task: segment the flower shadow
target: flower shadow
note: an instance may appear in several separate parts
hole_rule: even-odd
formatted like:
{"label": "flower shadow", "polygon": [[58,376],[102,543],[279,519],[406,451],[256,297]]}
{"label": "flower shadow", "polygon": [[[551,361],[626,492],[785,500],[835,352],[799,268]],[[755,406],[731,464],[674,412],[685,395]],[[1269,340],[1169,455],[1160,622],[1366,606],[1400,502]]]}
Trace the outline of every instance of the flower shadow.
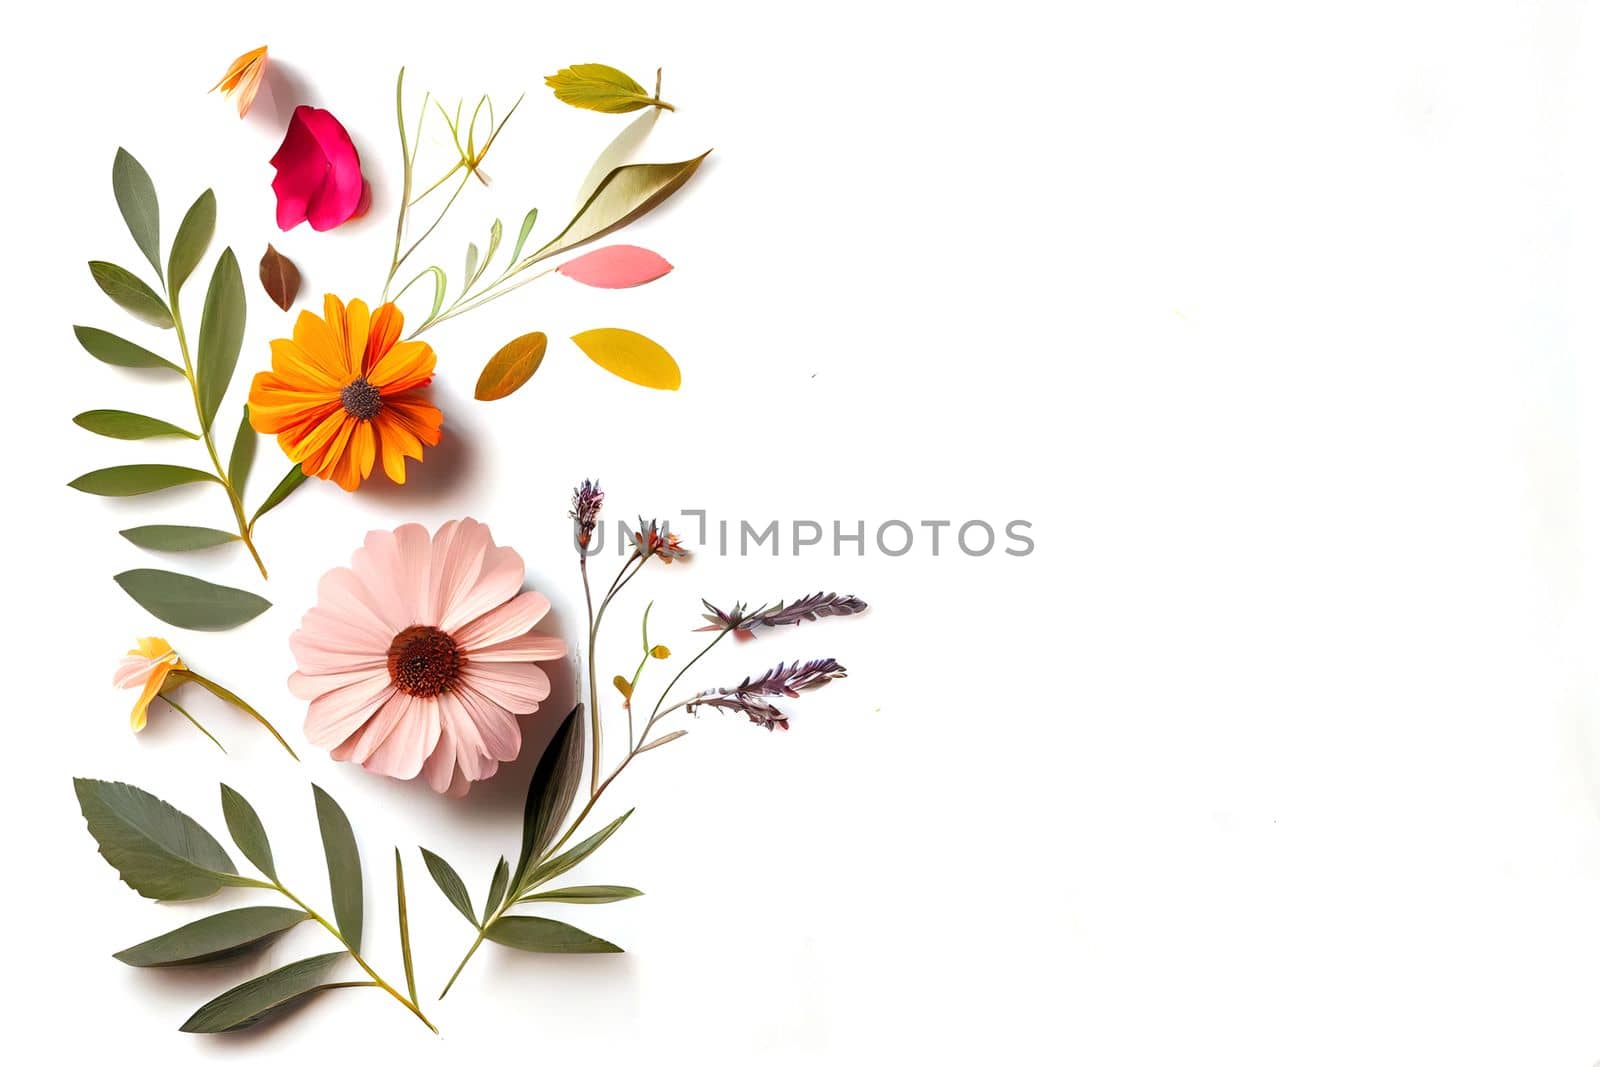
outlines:
{"label": "flower shadow", "polygon": [[[465,495],[471,487],[479,467],[480,458],[469,435],[445,429],[438,444],[427,449],[423,461],[408,460],[406,466],[406,483],[402,485],[392,483],[378,471],[362,487],[361,492],[384,505],[442,504]],[[446,427],[451,421],[447,413]]]}
{"label": "flower shadow", "polygon": [[[307,81],[294,66],[269,56],[261,92],[245,120],[274,131],[274,135],[281,137],[296,107],[308,102],[310,93]],[[263,102],[270,102],[270,108],[261,107]]]}

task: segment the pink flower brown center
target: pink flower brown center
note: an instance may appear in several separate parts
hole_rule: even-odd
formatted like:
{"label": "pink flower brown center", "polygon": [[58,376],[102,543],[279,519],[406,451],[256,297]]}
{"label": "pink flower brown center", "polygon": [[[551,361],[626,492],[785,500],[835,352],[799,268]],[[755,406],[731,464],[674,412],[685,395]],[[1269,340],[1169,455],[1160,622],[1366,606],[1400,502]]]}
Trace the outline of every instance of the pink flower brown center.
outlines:
{"label": "pink flower brown center", "polygon": [[457,680],[466,661],[454,639],[437,627],[413,625],[398,633],[392,641],[387,654],[387,665],[393,684],[401,691],[414,696],[433,697],[450,689]]}

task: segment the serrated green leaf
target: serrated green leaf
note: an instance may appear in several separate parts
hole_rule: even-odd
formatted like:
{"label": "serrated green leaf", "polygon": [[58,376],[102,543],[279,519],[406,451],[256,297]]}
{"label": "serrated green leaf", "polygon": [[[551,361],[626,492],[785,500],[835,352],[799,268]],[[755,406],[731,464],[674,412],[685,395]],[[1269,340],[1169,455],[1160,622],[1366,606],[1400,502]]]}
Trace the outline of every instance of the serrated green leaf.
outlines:
{"label": "serrated green leaf", "polygon": [[124,268],[106,261],[89,261],[92,278],[105,294],[131,315],[151,325],[162,328],[172,328],[173,322],[169,309],[161,297],[146,283]]}
{"label": "serrated green leaf", "polygon": [[85,351],[101,362],[116,366],[140,369],[165,369],[182,376],[183,370],[178,365],[140,346],[108,332],[96,328],[78,325],[73,327],[76,338]]}
{"label": "serrated green leaf", "polygon": [[178,436],[196,440],[199,436],[169,422],[140,414],[110,409],[98,409],[84,412],[74,417],[73,423],[93,433],[117,439],[134,440],[165,436]]}
{"label": "serrated green leaf", "polygon": [[504,897],[509,882],[510,868],[506,859],[503,855],[499,860],[493,873],[487,896],[482,918],[482,923],[487,923],[491,916],[500,905]]}
{"label": "serrated green leaf", "polygon": [[153,184],[147,172],[129,152],[119,146],[114,160],[112,178],[114,195],[130,234],[160,277],[161,271],[158,201]]}
{"label": "serrated green leaf", "polygon": [[220,1033],[243,1029],[256,1023],[269,1014],[288,1007],[325,987],[320,982],[330,968],[344,956],[344,952],[333,952],[292,963],[235,987],[203,1005],[179,1029],[187,1033]]}
{"label": "serrated green leaf", "polygon": [[217,261],[206,296],[198,340],[196,369],[203,427],[209,429],[231,382],[241,350],[246,320],[245,295],[240,269],[231,248],[226,248]]}
{"label": "serrated green leaf", "polygon": [[671,106],[656,98],[627,74],[607,65],[590,63],[573,65],[545,78],[545,82],[560,101],[574,107],[611,114],[628,113],[651,105],[671,110]]}
{"label": "serrated green leaf", "polygon": [[114,958],[130,966],[143,967],[161,967],[199,964],[232,958],[268,944],[289,929],[311,917],[299,909],[267,906],[256,906],[231,910],[208,916],[114,954]]}
{"label": "serrated green leaf", "polygon": [[214,233],[216,216],[216,201],[213,191],[208,188],[191,206],[180,225],[169,253],[167,275],[169,291],[175,300],[182,287],[202,259]]}
{"label": "serrated green leaf", "polygon": [[579,704],[571,711],[555,733],[540,759],[530,782],[525,804],[521,848],[511,881],[514,897],[529,888],[524,882],[531,865],[555,839],[576,795],[583,769],[584,737],[583,705]]}
{"label": "serrated green leaf", "polygon": [[254,618],[271,606],[269,601],[255,594],[235,588],[215,584],[190,576],[157,569],[142,568],[126,571],[114,577],[127,594],[158,619],[175,626],[193,630],[216,631],[234,628]]}
{"label": "serrated green leaf", "polygon": [[421,852],[431,877],[448,901],[471,923],[476,927],[479,923],[473,912],[468,891],[462,879],[446,860],[425,848],[421,848]]}
{"label": "serrated green leaf", "polygon": [[220,788],[222,809],[231,837],[244,856],[271,879],[277,880],[269,839],[259,816],[245,798],[226,784],[222,784]]}
{"label": "serrated green leaf", "polygon": [[400,849],[396,847],[394,851],[399,934],[408,994],[413,1004],[417,1003],[417,996],[414,967],[411,945],[403,865]]}
{"label": "serrated green leaf", "polygon": [[353,949],[360,951],[364,904],[362,871],[358,848],[348,818],[333,798],[318,786],[313,785],[316,809],[328,870],[336,923],[342,935]]}
{"label": "serrated green leaf", "polygon": [[632,164],[618,167],[608,175],[560,233],[528,259],[537,262],[568,251],[599,238],[636,220],[661,204],[692,177],[709,154],[709,150],[698,157],[675,163],[653,164]]}
{"label": "serrated green leaf", "polygon": [[249,526],[253,527],[256,521],[281,503],[307,480],[307,476],[300,465],[294,465],[286,474],[259,507],[251,518]]}
{"label": "serrated green leaf", "polygon": [[146,791],[124,783],[74,778],[74,787],[82,815],[103,856],[127,884],[147,898],[162,900],[186,900],[207,897],[226,885],[242,884],[233,863],[220,845],[198,822]]}
{"label": "serrated green leaf", "polygon": [[242,496],[256,453],[257,435],[250,423],[249,405],[245,405],[231,453],[227,471],[228,481],[236,496]]}
{"label": "serrated green leaf", "polygon": [[543,917],[525,916],[505,916],[486,928],[485,936],[496,943],[524,951],[546,953],[617,953],[623,951],[619,946],[589,934],[571,925]]}
{"label": "serrated green leaf", "polygon": [[193,468],[164,464],[133,464],[100,469],[89,472],[68,483],[69,487],[94,495],[119,497],[140,495],[196,482],[217,480],[214,475]]}
{"label": "serrated green leaf", "polygon": [[557,903],[584,904],[605,904],[643,895],[641,891],[628,887],[609,885],[592,885],[567,887],[525,896],[521,899],[528,902],[537,901]]}
{"label": "serrated green leaf", "polygon": [[633,813],[632,808],[602,829],[566,851],[538,866],[527,879],[527,888],[532,888],[557,877],[579,864],[603,844]]}
{"label": "serrated green leaf", "polygon": [[192,551],[215,547],[239,540],[238,535],[210,528],[176,525],[158,525],[135,527],[119,531],[122,536],[139,547],[161,551]]}

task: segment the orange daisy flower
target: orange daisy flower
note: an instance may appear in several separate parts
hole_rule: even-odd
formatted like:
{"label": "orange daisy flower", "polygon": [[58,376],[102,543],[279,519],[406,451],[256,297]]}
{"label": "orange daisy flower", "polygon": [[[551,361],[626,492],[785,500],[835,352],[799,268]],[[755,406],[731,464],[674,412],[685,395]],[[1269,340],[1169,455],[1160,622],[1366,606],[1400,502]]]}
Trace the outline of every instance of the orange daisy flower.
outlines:
{"label": "orange daisy flower", "polygon": [[352,492],[369,476],[380,458],[385,472],[396,485],[405,483],[405,457],[422,460],[424,447],[438,444],[443,414],[425,399],[421,390],[430,383],[436,360],[432,347],[420,341],[400,341],[404,315],[390,302],[370,314],[364,301],[352,300],[347,307],[335,295],[327,294],[323,318],[302,310],[295,324],[292,338],[271,341],[272,371],[256,374],[249,394],[250,424],[260,433],[276,434],[283,450],[308,475],[330,480]]}
{"label": "orange daisy flower", "polygon": [[250,108],[265,74],[267,63],[267,47],[263,46],[238,56],[229,67],[221,80],[213,87],[212,91],[221,91],[226,95],[235,96],[239,115],[242,119]]}

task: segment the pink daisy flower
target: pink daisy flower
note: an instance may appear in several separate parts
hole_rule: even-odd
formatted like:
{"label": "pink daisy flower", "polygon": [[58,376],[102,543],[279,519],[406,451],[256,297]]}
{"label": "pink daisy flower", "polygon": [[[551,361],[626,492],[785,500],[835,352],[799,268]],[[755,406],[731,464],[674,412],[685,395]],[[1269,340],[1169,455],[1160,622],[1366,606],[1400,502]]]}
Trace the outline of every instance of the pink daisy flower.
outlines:
{"label": "pink daisy flower", "polygon": [[357,762],[370,771],[403,780],[422,775],[435,791],[459,797],[519,754],[522,734],[515,716],[534,713],[550,692],[549,678],[536,662],[563,657],[567,648],[560,638],[529,632],[551,606],[543,593],[522,590],[525,563],[514,549],[495,546],[487,526],[469,518],[444,523],[432,537],[418,523],[370,533],[348,567],[329,571],[319,582],[318,601],[289,640],[299,668],[288,680],[292,693],[309,701],[305,735],[337,760]]}

